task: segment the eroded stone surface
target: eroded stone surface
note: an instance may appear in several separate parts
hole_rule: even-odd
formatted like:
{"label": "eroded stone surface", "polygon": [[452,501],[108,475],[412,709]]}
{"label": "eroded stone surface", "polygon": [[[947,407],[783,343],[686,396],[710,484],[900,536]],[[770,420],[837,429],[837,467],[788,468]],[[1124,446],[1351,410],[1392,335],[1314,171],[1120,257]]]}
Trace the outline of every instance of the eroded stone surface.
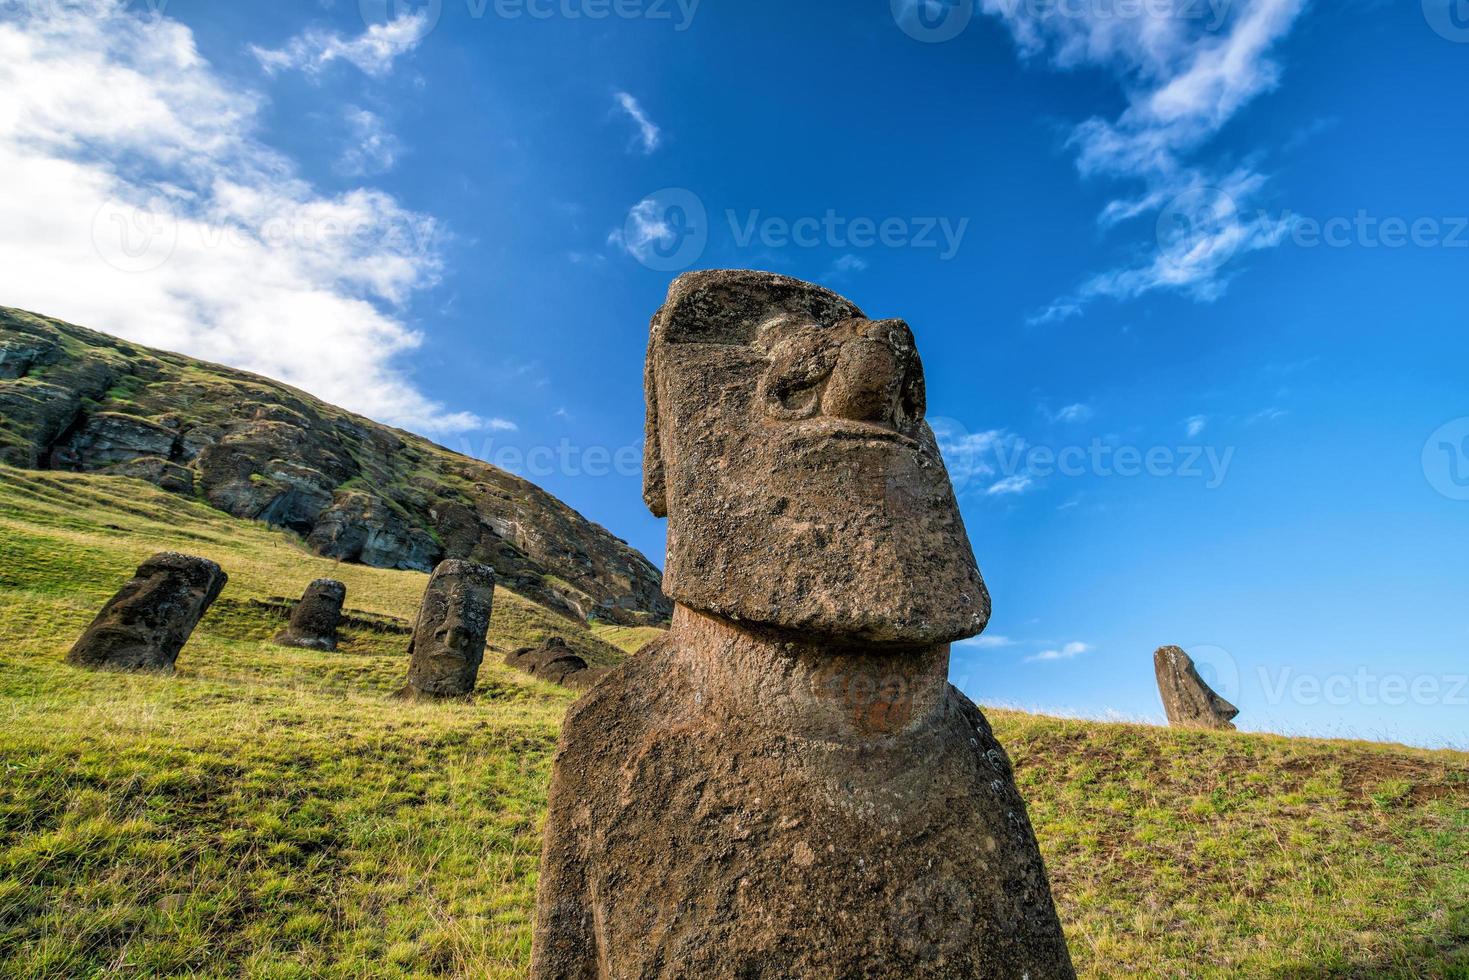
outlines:
{"label": "eroded stone surface", "polygon": [[494,571],[488,566],[466,560],[452,559],[439,564],[431,577],[423,598],[409,651],[410,661],[407,685],[400,692],[402,696],[436,698],[463,697],[472,693],[483,658],[492,609],[495,580]]}
{"label": "eroded stone surface", "polygon": [[1192,660],[1184,650],[1176,646],[1164,646],[1154,652],[1155,673],[1162,701],[1170,726],[1228,730],[1234,730],[1233,720],[1240,710],[1214,692],[1200,676]]}
{"label": "eroded stone surface", "polygon": [[174,553],[159,553],[141,564],[133,577],[104,607],[67,656],[68,662],[81,666],[172,672],[178,656],[197,624],[227,583],[227,574],[211,560]]}
{"label": "eroded stone surface", "polygon": [[288,627],[276,635],[275,641],[282,645],[330,651],[337,648],[337,630],[340,623],[347,590],[345,584],[337,580],[319,579],[309,585],[293,611]]}
{"label": "eroded stone surface", "polygon": [[1036,841],[1010,765],[980,711],[947,682],[949,642],[981,631],[990,606],[924,411],[922,371],[909,329],[900,321],[869,321],[848,301],[816,286],[757,272],[708,272],[680,277],[653,323],[647,374],[649,417],[645,494],[653,511],[669,516],[667,591],[678,602],[670,634],[610,671],[567,714],[552,780],[538,895],[533,978],[1070,978],[1074,975]]}
{"label": "eroded stone surface", "polygon": [[[591,668],[586,661],[569,647],[561,637],[552,636],[545,639],[540,646],[532,648],[521,648],[505,656],[505,663],[545,681],[578,688],[588,687],[606,671]],[[591,671],[590,676],[580,676]]]}

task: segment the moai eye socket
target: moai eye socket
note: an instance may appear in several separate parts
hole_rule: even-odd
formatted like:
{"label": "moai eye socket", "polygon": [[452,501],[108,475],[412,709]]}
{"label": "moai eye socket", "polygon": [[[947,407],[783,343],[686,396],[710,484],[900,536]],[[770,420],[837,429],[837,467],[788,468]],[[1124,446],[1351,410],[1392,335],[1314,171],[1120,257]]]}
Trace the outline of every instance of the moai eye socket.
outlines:
{"label": "moai eye socket", "polygon": [[768,366],[759,386],[758,399],[772,417],[784,420],[809,419],[819,412],[823,389],[837,361],[840,349],[827,330],[812,322],[795,316],[781,315],[760,326],[754,346],[767,354]]}

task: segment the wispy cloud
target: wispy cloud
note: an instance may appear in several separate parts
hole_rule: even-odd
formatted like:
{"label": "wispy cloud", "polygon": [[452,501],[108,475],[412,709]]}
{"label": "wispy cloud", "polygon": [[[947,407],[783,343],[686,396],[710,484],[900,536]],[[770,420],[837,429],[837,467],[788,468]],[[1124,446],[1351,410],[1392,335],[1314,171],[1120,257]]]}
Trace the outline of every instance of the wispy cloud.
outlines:
{"label": "wispy cloud", "polygon": [[986,491],[987,496],[1002,496],[1023,494],[1034,486],[1034,480],[1027,474],[1016,474],[1004,478],[991,484]]}
{"label": "wispy cloud", "polygon": [[1189,438],[1194,438],[1201,434],[1207,426],[1209,420],[1208,416],[1202,415],[1195,415],[1185,420],[1185,429],[1186,433]]}
{"label": "wispy cloud", "polygon": [[991,634],[985,634],[960,641],[957,645],[974,647],[984,649],[994,649],[1012,646],[1016,642],[1007,636]]}
{"label": "wispy cloud", "polygon": [[0,167],[0,225],[18,232],[0,238],[0,268],[6,269],[6,301],[153,345],[270,375],[372,417],[424,432],[466,430],[488,424],[474,414],[450,411],[420,391],[396,360],[423,340],[406,318],[407,301],[439,280],[445,228],[433,218],[404,208],[390,195],[369,188],[326,196],[300,177],[294,162],[257,139],[260,95],[220,75],[199,55],[189,28],[165,18],[143,18],[115,0],[72,0],[65,4],[36,4],[0,26]]}
{"label": "wispy cloud", "polygon": [[1097,298],[1132,299],[1156,290],[1174,290],[1205,302],[1217,298],[1228,287],[1230,258],[1280,244],[1288,229],[1282,221],[1246,216],[1262,196],[1266,179],[1248,166],[1221,168],[1190,161],[1244,105],[1278,85],[1281,70],[1271,54],[1277,42],[1291,31],[1307,0],[1238,0],[1237,4],[1136,5],[1133,16],[1083,5],[1018,4],[1011,0],[983,0],[983,11],[1005,22],[1024,58],[1047,58],[1058,69],[1097,66],[1113,71],[1128,92],[1129,107],[1115,120],[1092,118],[1075,127],[1069,140],[1082,176],[1128,180],[1141,186],[1137,193],[1111,201],[1097,218],[1102,229],[1110,229],[1144,215],[1156,215],[1157,248],[1141,249],[1137,260],[1095,275],[1030,318],[1031,323],[1052,323],[1080,315]]}
{"label": "wispy cloud", "polygon": [[1056,649],[1048,649],[1026,658],[1026,663],[1050,662],[1074,659],[1092,650],[1091,645],[1085,642],[1075,641]]}
{"label": "wispy cloud", "polygon": [[348,106],[343,114],[348,130],[348,143],[338,163],[337,170],[345,176],[356,177],[376,175],[388,172],[393,168],[402,149],[399,140],[388,130],[381,117],[371,111],[354,106]]}
{"label": "wispy cloud", "polygon": [[615,103],[636,125],[638,132],[638,144],[645,155],[655,152],[661,143],[661,130],[651,119],[635,97],[625,92],[617,92],[614,96]]}
{"label": "wispy cloud", "polygon": [[1076,403],[1064,406],[1058,410],[1052,411],[1048,405],[1042,404],[1040,408],[1041,413],[1052,423],[1070,424],[1088,421],[1094,417],[1095,412],[1091,406],[1083,403]]}
{"label": "wispy cloud", "polygon": [[631,208],[623,228],[611,231],[608,236],[607,243],[626,252],[642,262],[652,256],[654,245],[671,243],[677,239],[678,233],[668,222],[666,210],[655,200],[649,198],[639,202]]}
{"label": "wispy cloud", "polygon": [[396,59],[416,48],[426,35],[431,23],[426,12],[403,14],[388,22],[372,24],[363,34],[352,37],[321,28],[311,28],[292,38],[281,49],[268,49],[252,45],[250,49],[264,70],[272,75],[285,70],[298,70],[315,75],[334,62],[346,61],[370,76],[382,77],[390,72]]}

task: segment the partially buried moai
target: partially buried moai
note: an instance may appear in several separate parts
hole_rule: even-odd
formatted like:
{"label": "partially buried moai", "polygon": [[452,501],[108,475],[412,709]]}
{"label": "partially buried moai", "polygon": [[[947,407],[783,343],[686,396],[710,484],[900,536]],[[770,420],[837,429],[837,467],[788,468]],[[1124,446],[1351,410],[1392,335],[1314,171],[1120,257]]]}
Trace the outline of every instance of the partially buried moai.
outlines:
{"label": "partially buried moai", "polygon": [[608,674],[568,712],[551,785],[537,905],[532,971],[534,978],[814,977],[1047,979],[1074,975],[1037,843],[1007,757],[978,708],[947,682],[950,642],[980,633],[991,608],[926,414],[923,373],[910,330],[901,320],[869,320],[850,302],[822,288],[772,274],[718,270],[681,276],[654,318],[647,363],[646,501],[669,525],[665,590],[677,603],[671,632]]}
{"label": "partially buried moai", "polygon": [[228,578],[218,564],[207,559],[167,552],[154,555],[139,566],[134,576],[104,607],[67,655],[67,662],[84,667],[172,672],[181,650],[206,611],[223,590]]}
{"label": "partially buried moai", "polygon": [[495,576],[491,567],[471,561],[450,558],[436,568],[425,591],[409,649],[410,661],[407,685],[399,691],[400,696],[418,698],[447,698],[467,696],[473,692],[479,668],[482,662],[492,610]]}
{"label": "partially buried moai", "polygon": [[337,648],[337,634],[347,590],[344,583],[330,579],[318,579],[309,585],[293,611],[287,628],[276,635],[275,642],[285,646],[331,651]]}
{"label": "partially buried moai", "polygon": [[1232,721],[1239,713],[1239,709],[1216,693],[1200,676],[1192,659],[1184,650],[1176,646],[1163,646],[1154,652],[1155,675],[1167,718],[1171,726],[1233,731],[1235,727]]}

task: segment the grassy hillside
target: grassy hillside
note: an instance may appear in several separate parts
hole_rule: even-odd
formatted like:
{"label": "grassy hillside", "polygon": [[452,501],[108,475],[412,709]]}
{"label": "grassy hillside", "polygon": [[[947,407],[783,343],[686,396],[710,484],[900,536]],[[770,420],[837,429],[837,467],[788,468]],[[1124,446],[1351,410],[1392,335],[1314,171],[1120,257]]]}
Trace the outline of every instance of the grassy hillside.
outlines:
{"label": "grassy hillside", "polygon": [[[405,670],[404,637],[390,630],[354,629],[336,654],[280,649],[265,642],[282,620],[258,600],[293,594],[324,573],[349,583],[348,607],[405,624],[412,616],[426,576],[333,563],[313,556],[294,538],[125,478],[0,470],[0,974],[7,977],[158,976],[334,977],[521,976],[528,959],[540,822],[558,722],[573,695],[506,669],[488,655],[475,703],[434,706],[387,700]],[[1079,968],[1088,976],[1469,977],[1469,756],[1354,743],[1177,732],[992,712],[995,728],[1017,762]],[[146,554],[167,547],[209,556],[226,566],[232,581],[185,650],[174,678],[95,674],[67,668],[60,658],[100,605]],[[622,630],[595,634],[504,591],[498,595],[490,643],[504,651],[557,631],[591,659],[609,663],[642,637]]]}

